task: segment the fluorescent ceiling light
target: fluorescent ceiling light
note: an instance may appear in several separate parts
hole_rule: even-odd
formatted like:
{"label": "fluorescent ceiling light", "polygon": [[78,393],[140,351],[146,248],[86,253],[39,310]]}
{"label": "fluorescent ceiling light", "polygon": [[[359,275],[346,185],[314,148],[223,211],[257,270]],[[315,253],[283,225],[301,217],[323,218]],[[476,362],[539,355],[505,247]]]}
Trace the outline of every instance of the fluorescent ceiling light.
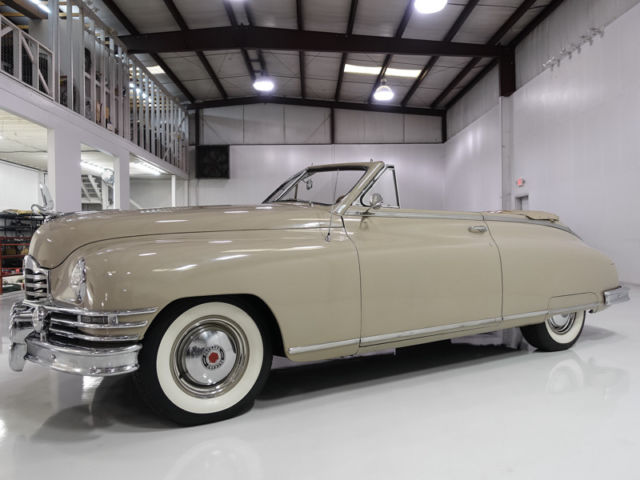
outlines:
{"label": "fluorescent ceiling light", "polygon": [[415,0],[414,5],[415,9],[420,13],[425,14],[429,14],[438,12],[444,9],[447,4],[447,0]]}
{"label": "fluorescent ceiling light", "polygon": [[405,69],[391,68],[387,68],[385,75],[390,76],[410,78],[416,78],[420,75],[421,71],[420,69]]}
{"label": "fluorescent ceiling light", "polygon": [[147,70],[152,74],[163,74],[165,73],[163,69],[159,65],[155,65],[153,66],[147,67]]}
{"label": "fluorescent ceiling light", "polygon": [[369,67],[349,64],[345,64],[344,71],[346,73],[368,74],[371,75],[377,75],[381,72],[381,67]]}
{"label": "fluorescent ceiling light", "polygon": [[155,166],[145,162],[139,161],[131,165],[144,173],[158,176],[166,172]]}
{"label": "fluorescent ceiling light", "polygon": [[99,165],[83,160],[80,162],[81,166],[88,170],[100,175],[101,175],[106,172],[110,172],[110,169],[102,167]]}
{"label": "fluorescent ceiling light", "polygon": [[381,85],[377,88],[374,94],[374,99],[381,101],[391,101],[394,97],[394,93],[392,89],[387,85],[385,80],[383,80]]}
{"label": "fluorescent ceiling light", "polygon": [[[347,73],[366,74],[371,75],[379,75],[381,71],[381,67],[377,66],[372,67],[355,65],[349,64],[345,64],[344,72]],[[388,68],[387,69],[384,76],[389,76],[411,78],[417,78],[422,71],[418,69],[410,69]]]}
{"label": "fluorescent ceiling light", "polygon": [[275,89],[275,84],[271,78],[264,76],[258,76],[253,84],[254,89],[261,92],[270,92]]}

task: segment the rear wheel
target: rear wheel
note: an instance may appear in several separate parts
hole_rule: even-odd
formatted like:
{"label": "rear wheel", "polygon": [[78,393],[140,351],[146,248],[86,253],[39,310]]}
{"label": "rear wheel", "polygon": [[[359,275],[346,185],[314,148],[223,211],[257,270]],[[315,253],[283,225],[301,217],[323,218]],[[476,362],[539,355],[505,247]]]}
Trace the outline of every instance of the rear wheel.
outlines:
{"label": "rear wheel", "polygon": [[193,425],[217,421],[232,417],[250,408],[265,382],[270,371],[272,355],[269,333],[249,307],[238,302],[217,301],[182,306],[167,312],[157,319],[145,338],[139,358],[141,365],[134,378],[143,398],[158,414],[180,424]]}
{"label": "rear wheel", "polygon": [[542,324],[530,325],[521,328],[523,335],[529,344],[541,350],[548,351],[558,351],[570,348],[578,339],[583,329],[586,313],[585,311],[581,311],[564,314],[557,314],[550,317]]}

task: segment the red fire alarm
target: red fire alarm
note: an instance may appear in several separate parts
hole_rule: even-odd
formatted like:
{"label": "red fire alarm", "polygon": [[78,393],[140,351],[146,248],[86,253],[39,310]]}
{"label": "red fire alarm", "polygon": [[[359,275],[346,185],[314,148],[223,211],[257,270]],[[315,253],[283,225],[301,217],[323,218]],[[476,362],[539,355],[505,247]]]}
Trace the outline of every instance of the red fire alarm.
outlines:
{"label": "red fire alarm", "polygon": [[519,187],[521,187],[525,185],[525,183],[526,183],[524,178],[521,177],[517,179],[516,184]]}

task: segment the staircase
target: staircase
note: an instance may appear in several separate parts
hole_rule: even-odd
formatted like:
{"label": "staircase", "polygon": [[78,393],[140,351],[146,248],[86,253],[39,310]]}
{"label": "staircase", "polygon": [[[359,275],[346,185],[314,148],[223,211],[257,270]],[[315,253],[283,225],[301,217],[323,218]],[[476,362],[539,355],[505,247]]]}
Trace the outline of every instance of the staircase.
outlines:
{"label": "staircase", "polygon": [[82,175],[82,181],[81,185],[82,193],[81,199],[83,211],[92,210],[102,210],[110,208],[113,204],[113,185],[103,179],[99,176],[87,174],[89,175]]}

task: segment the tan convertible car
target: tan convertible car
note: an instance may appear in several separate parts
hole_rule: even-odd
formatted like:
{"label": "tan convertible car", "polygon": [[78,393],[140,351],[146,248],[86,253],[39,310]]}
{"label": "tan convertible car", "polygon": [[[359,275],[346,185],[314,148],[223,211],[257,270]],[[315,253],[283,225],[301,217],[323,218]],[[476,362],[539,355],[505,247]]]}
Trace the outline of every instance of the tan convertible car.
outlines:
{"label": "tan convertible car", "polygon": [[400,209],[394,168],[381,162],[311,166],[288,180],[258,206],[226,206],[67,214],[52,218],[35,233],[24,266],[26,299],[12,307],[10,365],[21,372],[26,360],[64,372],[100,377],[135,372],[136,385],[150,406],[161,415],[188,426],[228,418],[249,408],[268,377],[273,354],[296,361],[328,359],[520,326],[527,341],[541,350],[564,350],[577,341],[587,314],[628,299],[628,289],[620,286],[613,261],[587,245],[551,213],[522,211],[480,213]]}

